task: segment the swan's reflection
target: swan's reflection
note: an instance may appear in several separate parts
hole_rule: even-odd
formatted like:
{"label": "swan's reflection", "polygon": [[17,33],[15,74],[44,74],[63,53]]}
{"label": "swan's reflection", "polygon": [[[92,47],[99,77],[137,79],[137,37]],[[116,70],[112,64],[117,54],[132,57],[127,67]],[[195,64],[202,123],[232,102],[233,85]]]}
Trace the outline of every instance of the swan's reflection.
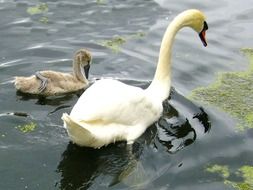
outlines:
{"label": "swan's reflection", "polygon": [[89,148],[83,148],[71,143],[69,143],[66,150],[62,155],[62,159],[58,166],[57,172],[61,173],[61,179],[59,185],[60,189],[87,189],[91,186],[101,186],[106,187],[111,186],[119,181],[118,177],[125,171],[130,167],[138,160],[141,153],[141,148],[136,148],[136,145],[134,145],[133,150],[129,150],[124,142],[120,142],[97,150]]}
{"label": "swan's reflection", "polygon": [[[143,157],[153,148],[158,155],[160,151],[165,152],[174,153],[194,142],[199,134],[200,130],[203,134],[210,129],[210,123],[207,115],[202,108],[200,108],[185,98],[181,96],[173,89],[169,100],[164,101],[164,111],[163,116],[138,139],[131,148],[123,142],[114,144],[98,150],[87,148],[82,148],[70,143],[62,155],[62,159],[58,166],[57,170],[61,175],[61,179],[58,185],[61,189],[89,189],[87,188],[103,189],[110,186],[118,185],[122,188],[127,187],[125,181],[135,172],[138,179],[134,181],[131,177],[130,185],[128,180],[128,186],[135,186],[146,180],[146,184],[149,177],[142,166]],[[135,171],[142,169],[142,171]]]}

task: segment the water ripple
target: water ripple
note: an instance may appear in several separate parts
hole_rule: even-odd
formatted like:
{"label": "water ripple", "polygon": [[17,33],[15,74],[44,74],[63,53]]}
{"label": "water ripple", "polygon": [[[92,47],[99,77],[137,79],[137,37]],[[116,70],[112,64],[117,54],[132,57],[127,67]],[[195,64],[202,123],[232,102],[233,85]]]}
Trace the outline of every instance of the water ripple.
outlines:
{"label": "water ripple", "polygon": [[[236,1],[222,0],[218,2],[209,0],[203,3],[190,0],[179,2],[175,0],[147,0],[143,1],[129,0],[106,0],[102,2],[77,0],[73,1],[63,0],[59,1],[55,0],[29,1],[0,0],[0,34],[1,38],[0,49],[0,106],[1,110],[0,119],[1,180],[6,183],[0,185],[4,189],[38,189],[79,189],[86,187],[98,189],[172,189],[225,189],[223,181],[219,177],[213,178],[206,174],[205,169],[207,165],[220,163],[239,168],[246,163],[252,165],[252,131],[245,134],[236,134],[233,128],[236,122],[227,115],[211,107],[205,106],[203,110],[197,105],[177,94],[169,100],[168,113],[155,125],[148,129],[146,133],[134,143],[132,150],[127,149],[124,143],[109,146],[100,150],[92,150],[78,147],[68,142],[68,136],[62,126],[61,116],[63,112],[69,112],[82,92],[56,97],[44,98],[17,93],[12,83],[15,75],[29,76],[36,71],[48,69],[70,71],[73,54],[78,48],[86,48],[90,50],[95,64],[91,65],[91,76],[95,78],[111,77],[139,87],[147,87],[154,73],[158,58],[160,45],[164,31],[175,15],[188,8],[199,8],[205,12],[210,27],[207,32],[208,48],[203,48],[197,36],[190,30],[182,30],[177,36],[173,49],[173,68],[172,83],[182,94],[186,95],[195,87],[208,85],[214,78],[214,73],[225,70],[241,70],[247,66],[247,62],[238,51],[241,47],[252,46],[252,4],[251,0],[243,1]],[[117,54],[96,42],[109,39],[116,35],[124,36],[138,32],[142,31],[146,34],[143,38],[128,40]],[[22,134],[15,127],[32,121],[38,123],[38,128],[30,134]],[[48,12],[36,15],[27,14],[27,8],[41,3],[47,3]],[[10,113],[21,112],[27,113],[30,117],[18,117]],[[213,124],[210,133],[205,126],[209,126],[209,120]],[[45,17],[46,22],[41,22],[41,17]],[[46,177],[39,177],[47,173]]]}
{"label": "water ripple", "polygon": [[13,60],[5,62],[0,62],[0,68],[3,67],[9,67],[17,65],[21,62],[25,60],[23,59],[15,59],[17,60]]}

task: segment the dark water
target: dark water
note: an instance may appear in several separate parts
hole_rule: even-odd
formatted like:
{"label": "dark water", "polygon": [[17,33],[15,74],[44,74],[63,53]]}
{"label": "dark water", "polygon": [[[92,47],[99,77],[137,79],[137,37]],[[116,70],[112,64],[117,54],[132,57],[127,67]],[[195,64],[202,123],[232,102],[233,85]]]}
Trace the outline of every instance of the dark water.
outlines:
{"label": "dark water", "polygon": [[[0,5],[0,150],[0,189],[147,189],[174,189],[178,190],[191,189],[232,189],[228,186],[224,186],[222,177],[206,172],[205,168],[211,164],[229,165],[234,171],[244,165],[253,165],[252,130],[245,133],[235,133],[236,120],[214,108],[190,101],[185,98],[195,87],[207,85],[212,82],[217,71],[243,70],[248,63],[238,50],[243,47],[252,47],[253,9],[250,1],[234,2],[228,0],[218,1],[169,1],[164,0],[122,1],[106,0],[100,4],[95,1],[59,1],[53,0],[27,1],[1,0]],[[122,79],[129,84],[145,87],[152,78],[156,65],[160,44],[165,28],[175,15],[188,8],[198,8],[205,12],[210,28],[207,33],[208,47],[203,48],[197,36],[190,29],[185,29],[178,34],[173,51],[173,83],[174,89],[170,97],[164,104],[164,115],[158,122],[148,129],[144,135],[130,148],[123,142],[97,150],[82,148],[70,143],[60,118],[63,112],[69,112],[81,93],[65,95],[57,97],[43,98],[24,95],[16,92],[11,81],[15,75],[29,76],[39,70],[54,70],[71,72],[71,61],[74,51],[85,46],[93,53],[93,64],[90,72],[90,78],[113,77]],[[108,49],[97,44],[98,41],[112,38],[116,35],[123,36],[130,36],[143,31],[146,36],[128,40],[117,54]],[[38,5],[45,2],[48,6],[48,11],[35,15],[29,15],[26,8]],[[29,133],[22,133],[17,127],[31,122],[38,124],[35,130]],[[41,17],[47,22],[42,22]]]}

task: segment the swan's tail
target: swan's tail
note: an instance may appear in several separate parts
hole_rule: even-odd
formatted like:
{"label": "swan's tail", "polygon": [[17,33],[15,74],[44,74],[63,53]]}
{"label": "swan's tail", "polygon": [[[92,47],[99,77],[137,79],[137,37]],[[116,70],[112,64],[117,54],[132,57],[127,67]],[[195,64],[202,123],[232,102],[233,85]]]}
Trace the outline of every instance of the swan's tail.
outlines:
{"label": "swan's tail", "polygon": [[67,113],[63,113],[62,118],[61,118],[64,122],[64,126],[66,127],[68,134],[71,140],[75,143],[81,146],[90,146],[90,144],[93,138],[94,138],[92,133],[86,128],[84,124],[81,123],[70,117]]}

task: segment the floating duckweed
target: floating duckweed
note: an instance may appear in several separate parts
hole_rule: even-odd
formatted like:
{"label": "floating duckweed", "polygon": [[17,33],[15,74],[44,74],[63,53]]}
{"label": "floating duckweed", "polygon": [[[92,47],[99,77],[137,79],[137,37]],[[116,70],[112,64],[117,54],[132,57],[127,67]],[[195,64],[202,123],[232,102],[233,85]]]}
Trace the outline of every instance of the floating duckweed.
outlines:
{"label": "floating duckweed", "polygon": [[49,22],[48,17],[44,17],[46,16],[42,17],[38,20],[42,23],[45,24],[47,24]]}
{"label": "floating duckweed", "polygon": [[225,179],[224,184],[232,187],[237,190],[253,190],[251,186],[249,184],[245,183],[238,183],[227,180],[226,181]]}
{"label": "floating duckweed", "polygon": [[246,166],[248,165],[244,166],[239,169],[240,173],[242,173],[243,178],[245,179],[245,183],[249,184],[252,189],[253,187],[253,166]]}
{"label": "floating duckweed", "polygon": [[106,3],[105,0],[96,0],[96,3],[99,4],[105,4]]}
{"label": "floating duckweed", "polygon": [[250,184],[244,183],[237,183],[237,185],[236,183],[234,187],[239,190],[253,190],[252,186],[248,185]]}
{"label": "floating duckweed", "polygon": [[250,71],[253,72],[253,49],[251,48],[242,48],[241,51],[249,60],[250,62]]}
{"label": "floating duckweed", "polygon": [[206,170],[211,173],[217,173],[222,174],[220,175],[224,178],[228,178],[230,175],[229,171],[228,166],[217,165],[213,165],[213,166],[207,168]]}
{"label": "floating duckweed", "polygon": [[131,40],[133,38],[134,39],[135,38],[136,39],[144,37],[146,34],[143,32],[137,32],[137,33],[130,36]]}
{"label": "floating duckweed", "polygon": [[129,40],[134,39],[136,39],[141,38],[145,36],[145,33],[143,32],[138,32],[136,33],[131,35],[125,36],[117,36],[113,38],[108,40],[104,40],[100,42],[97,43],[99,44],[110,49],[114,52],[116,53],[120,51],[120,47]]}
{"label": "floating duckweed", "polygon": [[224,184],[233,187],[234,189],[241,190],[253,190],[253,166],[249,166],[247,165],[242,167],[237,170],[239,171],[234,173],[237,175],[241,175],[244,181],[238,182],[231,181],[227,179],[229,176],[229,168],[226,166],[218,165],[214,165],[208,168],[207,169],[208,172],[221,174],[224,179]]}
{"label": "floating duckweed", "polygon": [[106,47],[110,49],[114,52],[118,52],[119,51],[121,46],[126,42],[126,39],[122,37],[115,37],[109,40],[105,40],[100,42],[99,44]]}
{"label": "floating duckweed", "polygon": [[48,11],[48,5],[45,3],[41,3],[43,4],[39,4],[39,5],[27,8],[27,13],[31,15],[40,14],[44,13]]}
{"label": "floating duckweed", "polygon": [[21,132],[26,133],[34,131],[37,126],[35,123],[32,122],[21,126],[16,127],[21,131]]}
{"label": "floating duckweed", "polygon": [[247,71],[241,72],[226,72],[220,73],[214,83],[207,87],[201,87],[196,89],[192,91],[190,98],[208,104],[214,105],[229,113],[233,116],[239,120],[239,124],[237,125],[238,129],[243,130],[247,128],[253,128],[253,49],[248,48],[246,49],[242,49],[242,51],[247,57],[250,61],[250,67]]}

